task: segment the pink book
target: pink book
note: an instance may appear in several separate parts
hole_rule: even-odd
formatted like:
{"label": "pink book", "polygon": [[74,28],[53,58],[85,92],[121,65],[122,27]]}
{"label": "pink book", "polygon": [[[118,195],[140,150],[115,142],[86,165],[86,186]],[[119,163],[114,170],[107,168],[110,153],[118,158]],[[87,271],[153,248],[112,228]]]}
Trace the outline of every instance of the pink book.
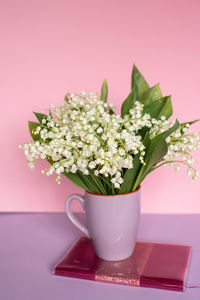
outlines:
{"label": "pink book", "polygon": [[191,246],[151,242],[138,241],[132,256],[125,260],[112,262],[103,260],[96,256],[91,240],[86,237],[80,237],[62,259],[58,262],[54,268],[54,274],[57,275],[84,279],[134,286],[149,287],[179,291],[184,291],[185,282],[191,254]]}

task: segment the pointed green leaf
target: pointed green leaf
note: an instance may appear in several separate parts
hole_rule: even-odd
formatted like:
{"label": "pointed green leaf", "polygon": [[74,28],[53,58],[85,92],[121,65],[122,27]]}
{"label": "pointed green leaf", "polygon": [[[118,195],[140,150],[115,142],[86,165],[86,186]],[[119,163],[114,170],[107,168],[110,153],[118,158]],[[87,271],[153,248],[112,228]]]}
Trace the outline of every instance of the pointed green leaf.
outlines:
{"label": "pointed green leaf", "polygon": [[92,193],[99,194],[107,194],[102,185],[100,182],[100,178],[96,177],[94,178],[95,174],[94,176],[90,175],[85,175],[81,172],[79,171],[76,173],[69,173],[63,172],[62,174],[72,181],[75,184],[87,191]]}
{"label": "pointed green leaf", "polygon": [[121,107],[121,116],[123,117],[129,113],[129,111],[134,105],[135,99],[136,101],[135,94],[134,89],[133,89],[128,96],[124,101]]}
{"label": "pointed green leaf", "polygon": [[38,123],[29,121],[28,123],[29,127],[29,130],[32,137],[34,141],[40,140],[40,135],[38,134],[36,134],[36,130],[38,126],[39,128],[40,124]]}
{"label": "pointed green leaf", "polygon": [[145,92],[149,89],[149,85],[148,84],[144,78],[135,65],[133,67],[132,74],[132,78],[131,91],[134,87],[135,91],[135,96],[137,100],[141,98],[144,93]]}
{"label": "pointed green leaf", "polygon": [[182,123],[180,124],[181,128],[181,134],[185,134],[184,133],[183,127],[184,128],[186,124],[191,125],[195,124],[195,123],[200,121],[200,119],[198,119],[191,121]]}
{"label": "pointed green leaf", "polygon": [[49,115],[52,119],[53,118],[51,110],[49,110]]}
{"label": "pointed green leaf", "polygon": [[[133,191],[133,187],[138,174],[140,169],[142,166],[141,162],[139,158],[140,154],[136,154],[138,155],[134,156],[133,163],[133,168],[131,169],[127,169],[125,174],[123,177],[124,181],[121,186],[120,189],[119,194],[122,194],[127,193]],[[143,141],[143,143],[146,149],[149,145],[150,141],[149,132],[147,132]]]}
{"label": "pointed green leaf", "polygon": [[66,94],[64,99],[68,104],[69,100],[69,99],[67,95]]}
{"label": "pointed green leaf", "polygon": [[196,119],[196,120],[182,123],[179,125],[183,125],[183,126],[187,124],[192,125],[195,123],[200,121],[200,119]]}
{"label": "pointed green leaf", "polygon": [[164,99],[164,104],[158,116],[160,118],[161,116],[165,116],[167,119],[172,115],[173,111],[173,109],[171,101],[171,96],[168,96],[161,98]]}
{"label": "pointed green leaf", "polygon": [[[107,194],[107,193],[106,189],[105,189],[100,177],[101,176],[95,176],[93,172],[91,170],[89,175],[87,175],[88,179],[89,180],[91,184],[91,188],[93,189],[89,190],[93,193],[102,194]],[[98,192],[97,190],[98,188]]]}
{"label": "pointed green leaf", "polygon": [[[62,174],[65,176],[75,184],[87,191],[93,192],[94,193],[101,194],[101,192],[97,189],[97,185],[93,183],[90,176],[83,175],[81,172],[74,173],[68,172],[70,173],[63,172]],[[37,127],[41,126],[40,125],[39,123],[29,121],[29,130],[32,137],[34,141],[40,140],[41,139],[39,134],[35,134]],[[50,157],[45,159],[47,160],[52,166],[54,162]]]}
{"label": "pointed green leaf", "polygon": [[153,101],[158,100],[162,98],[162,92],[161,92],[159,84],[156,84],[156,85],[150,88],[144,92],[144,93],[140,99],[140,102],[144,104],[144,106],[146,106],[152,103]]}
{"label": "pointed green leaf", "polygon": [[130,169],[127,169],[124,176],[123,175],[123,180],[124,180],[120,187],[119,195],[120,194],[122,194],[131,192],[133,189],[134,180],[137,173],[141,165],[141,163],[139,159],[139,155],[137,155],[134,157],[133,164],[134,167]]}
{"label": "pointed green leaf", "polygon": [[75,184],[82,188],[83,189],[87,191],[89,191],[89,188],[88,187],[79,175],[78,173],[70,173],[72,172],[68,173],[64,172],[62,174],[65,176],[71,181]]}
{"label": "pointed green leaf", "polygon": [[167,119],[172,115],[173,111],[172,105],[171,102],[171,98],[169,95],[158,100],[153,101],[153,102],[148,105],[144,107],[143,113],[145,114],[146,113],[151,114],[149,115],[153,118],[159,119],[161,116],[165,116]]}
{"label": "pointed green leaf", "polygon": [[177,119],[175,123],[169,130],[168,130],[158,135],[152,139],[149,145],[146,149],[145,152],[146,152],[145,159],[145,165],[142,166],[139,173],[133,188],[135,190],[148,173],[152,166],[159,162],[167,153],[168,149],[166,141],[166,138],[174,132],[179,127],[179,123]]}
{"label": "pointed green leaf", "polygon": [[[61,173],[75,184],[80,187],[87,191],[89,191],[89,189],[85,182],[83,181],[81,176],[80,174],[81,172],[74,173],[70,172],[69,173],[65,172]],[[55,163],[49,156],[48,158],[45,159],[52,165]]]}
{"label": "pointed green leaf", "polygon": [[87,175],[85,175],[81,172],[79,170],[79,174],[81,178],[86,185],[87,185],[88,189],[87,191],[91,192],[92,193],[99,194],[103,193],[101,192],[101,188],[100,190],[97,182],[97,185],[96,182],[93,181],[93,176],[92,178],[91,174]]}
{"label": "pointed green leaf", "polygon": [[101,99],[103,102],[107,102],[108,88],[108,86],[106,80],[104,80],[104,81],[101,88]]}
{"label": "pointed green leaf", "polygon": [[115,114],[114,110],[111,108],[109,108],[109,114],[111,115]]}
{"label": "pointed green leaf", "polygon": [[109,180],[112,178],[108,177],[107,177],[102,174],[101,173],[100,177],[102,181],[103,183],[104,181],[104,186],[107,192],[106,193],[107,195],[111,195],[113,194],[112,191],[112,185],[113,185],[111,181]]}
{"label": "pointed green leaf", "polygon": [[96,177],[95,179],[90,175],[84,175],[82,172],[78,171],[77,173],[73,173],[69,172],[70,173],[63,172],[62,174],[65,176],[75,184],[80,187],[84,189],[86,191],[97,194],[107,194],[103,187],[99,185],[99,181],[98,184],[97,184],[96,180],[100,181],[98,180],[100,179]]}
{"label": "pointed green leaf", "polygon": [[179,123],[177,119],[176,121],[172,127],[170,127],[170,129],[154,137],[151,141],[149,145],[147,155],[145,156],[146,158],[145,163],[146,161],[146,168],[148,169],[153,165],[160,161],[165,154],[166,156],[166,154],[168,150],[166,147],[166,138],[171,135],[174,131],[178,129],[180,124]]}
{"label": "pointed green leaf", "polygon": [[33,112],[40,123],[42,123],[43,118],[44,119],[47,119],[48,116],[44,114],[35,112]]}

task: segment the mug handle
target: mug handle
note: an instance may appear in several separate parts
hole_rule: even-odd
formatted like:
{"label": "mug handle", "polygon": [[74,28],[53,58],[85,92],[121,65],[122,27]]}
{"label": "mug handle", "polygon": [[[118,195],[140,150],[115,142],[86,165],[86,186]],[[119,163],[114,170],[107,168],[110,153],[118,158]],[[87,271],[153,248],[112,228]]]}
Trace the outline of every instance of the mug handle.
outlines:
{"label": "mug handle", "polygon": [[80,230],[89,238],[90,238],[88,230],[86,226],[80,223],[76,217],[73,214],[70,209],[70,205],[71,201],[75,199],[80,201],[82,207],[85,211],[85,201],[83,196],[79,194],[71,194],[67,199],[65,204],[66,212],[67,215],[71,222]]}

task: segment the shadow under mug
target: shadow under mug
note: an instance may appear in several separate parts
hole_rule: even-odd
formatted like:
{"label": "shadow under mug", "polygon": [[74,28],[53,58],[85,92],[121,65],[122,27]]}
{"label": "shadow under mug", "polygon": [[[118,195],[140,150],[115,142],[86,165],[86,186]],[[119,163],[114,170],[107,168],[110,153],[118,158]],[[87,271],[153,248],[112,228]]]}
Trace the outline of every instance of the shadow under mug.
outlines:
{"label": "shadow under mug", "polygon": [[[92,239],[93,245],[97,256],[105,260],[116,261],[125,259],[131,256],[135,246],[139,222],[140,216],[140,187],[135,191],[130,193],[118,195],[101,195],[95,194],[85,191],[84,196],[77,194],[73,194],[68,197],[66,201],[66,213],[71,222],[85,234],[88,238]],[[79,200],[86,213],[87,226],[81,224],[70,210],[70,204],[73,199]]]}

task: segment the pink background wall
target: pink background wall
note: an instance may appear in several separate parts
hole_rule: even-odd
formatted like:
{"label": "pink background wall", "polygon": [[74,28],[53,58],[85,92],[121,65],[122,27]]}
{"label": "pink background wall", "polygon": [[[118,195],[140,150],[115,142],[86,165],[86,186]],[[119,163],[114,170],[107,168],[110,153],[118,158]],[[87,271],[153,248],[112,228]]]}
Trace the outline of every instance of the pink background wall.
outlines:
{"label": "pink background wall", "polygon": [[[59,104],[67,91],[100,90],[101,83],[106,78],[109,85],[109,99],[119,107],[121,102],[129,92],[132,64],[136,63],[151,85],[159,81],[164,94],[172,94],[174,109],[174,118],[178,117],[182,121],[200,117],[200,1],[196,0],[158,0],[125,0],[121,1],[107,0],[96,1],[58,0],[37,0],[33,1],[21,0],[0,0],[0,60],[1,140],[1,188],[0,211],[63,211],[65,198],[72,192],[81,192],[81,190],[65,179],[60,186],[56,184],[54,177],[42,177],[40,173],[42,166],[38,166],[34,172],[29,171],[23,152],[18,149],[18,145],[30,139],[26,120],[34,120],[32,111],[40,111],[51,103]],[[142,186],[142,212],[171,213],[200,213],[200,180],[191,185],[184,171],[178,175],[170,167],[156,171],[146,179]],[[74,204],[74,209],[80,209],[80,205]]]}

